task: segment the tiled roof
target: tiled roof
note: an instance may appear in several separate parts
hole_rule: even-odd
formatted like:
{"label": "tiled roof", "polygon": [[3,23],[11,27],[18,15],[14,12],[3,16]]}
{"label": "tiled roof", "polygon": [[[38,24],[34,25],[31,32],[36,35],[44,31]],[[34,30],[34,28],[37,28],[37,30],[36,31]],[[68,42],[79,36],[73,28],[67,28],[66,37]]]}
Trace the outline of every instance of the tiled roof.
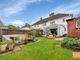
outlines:
{"label": "tiled roof", "polygon": [[22,28],[29,27],[31,27],[31,24],[30,26],[27,22]]}
{"label": "tiled roof", "polygon": [[4,26],[3,22],[0,20],[0,26]]}
{"label": "tiled roof", "polygon": [[80,17],[77,17],[69,19],[66,21],[75,20],[80,19]]}
{"label": "tiled roof", "polygon": [[49,18],[42,19],[33,24],[34,25],[36,25],[44,23],[55,19],[63,17],[73,15],[71,14],[55,14],[48,17]]}

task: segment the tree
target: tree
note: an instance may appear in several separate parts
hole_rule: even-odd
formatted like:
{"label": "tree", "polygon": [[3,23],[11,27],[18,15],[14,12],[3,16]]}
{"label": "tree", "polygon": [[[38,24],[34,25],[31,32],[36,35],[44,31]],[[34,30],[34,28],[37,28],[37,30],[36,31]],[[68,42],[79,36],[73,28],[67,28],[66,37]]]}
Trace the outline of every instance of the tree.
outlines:
{"label": "tree", "polygon": [[9,25],[8,28],[11,29],[17,29],[17,27],[12,25]]}

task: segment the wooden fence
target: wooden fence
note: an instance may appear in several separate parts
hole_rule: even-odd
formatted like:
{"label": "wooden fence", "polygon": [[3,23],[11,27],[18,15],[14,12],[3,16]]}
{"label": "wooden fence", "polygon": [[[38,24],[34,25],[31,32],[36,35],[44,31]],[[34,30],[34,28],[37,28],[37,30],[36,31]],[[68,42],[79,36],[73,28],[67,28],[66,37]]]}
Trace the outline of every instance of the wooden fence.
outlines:
{"label": "wooden fence", "polygon": [[13,29],[0,29],[0,35],[4,35],[17,34],[27,34],[31,32],[29,30],[25,30]]}

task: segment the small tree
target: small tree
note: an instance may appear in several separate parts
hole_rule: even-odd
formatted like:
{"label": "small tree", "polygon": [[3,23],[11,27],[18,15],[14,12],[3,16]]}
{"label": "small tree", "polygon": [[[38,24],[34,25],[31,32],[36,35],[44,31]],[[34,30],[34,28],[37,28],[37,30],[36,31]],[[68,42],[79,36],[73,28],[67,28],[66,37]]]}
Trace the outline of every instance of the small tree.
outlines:
{"label": "small tree", "polygon": [[36,37],[36,33],[37,33],[35,29],[33,29],[32,31],[31,29],[32,36],[35,37]]}
{"label": "small tree", "polygon": [[36,35],[37,33],[35,29],[32,29],[31,32],[31,36],[30,36],[33,41],[37,40],[36,39]]}

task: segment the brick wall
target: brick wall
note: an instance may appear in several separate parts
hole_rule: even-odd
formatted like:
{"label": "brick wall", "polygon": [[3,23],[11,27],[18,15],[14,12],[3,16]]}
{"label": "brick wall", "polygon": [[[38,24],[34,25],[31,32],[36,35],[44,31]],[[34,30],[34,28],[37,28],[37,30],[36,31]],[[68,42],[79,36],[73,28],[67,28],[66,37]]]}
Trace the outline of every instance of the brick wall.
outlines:
{"label": "brick wall", "polygon": [[76,22],[77,20],[72,19],[67,21],[68,25],[67,27],[68,29],[68,35],[73,37],[77,37],[80,38],[80,29],[76,28]]}

